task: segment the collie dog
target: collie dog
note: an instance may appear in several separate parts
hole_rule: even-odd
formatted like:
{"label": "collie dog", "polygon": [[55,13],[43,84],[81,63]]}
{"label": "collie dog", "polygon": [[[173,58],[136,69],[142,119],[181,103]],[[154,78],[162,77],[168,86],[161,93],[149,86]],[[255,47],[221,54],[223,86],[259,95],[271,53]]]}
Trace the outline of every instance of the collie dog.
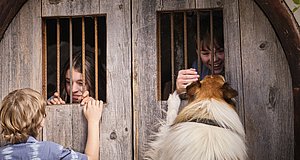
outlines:
{"label": "collie dog", "polygon": [[150,148],[145,155],[145,159],[160,160],[243,160],[247,158],[245,139],[245,133],[244,128],[235,109],[234,100],[233,98],[237,96],[237,92],[226,83],[223,76],[219,75],[210,75],[205,77],[202,81],[198,81],[193,83],[187,87],[188,104],[178,114],[178,110],[180,105],[180,99],[176,92],[170,95],[168,101],[168,109],[165,123],[159,128],[159,132],[155,134],[155,140],[151,142],[149,146]]}

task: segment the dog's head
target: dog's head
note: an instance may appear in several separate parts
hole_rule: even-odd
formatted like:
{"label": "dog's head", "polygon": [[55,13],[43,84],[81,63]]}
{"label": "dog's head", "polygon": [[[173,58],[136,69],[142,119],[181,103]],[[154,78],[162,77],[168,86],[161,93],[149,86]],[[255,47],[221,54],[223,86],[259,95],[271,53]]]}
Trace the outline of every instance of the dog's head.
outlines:
{"label": "dog's head", "polygon": [[192,84],[187,87],[187,91],[188,99],[189,103],[195,101],[193,100],[200,101],[204,99],[211,98],[222,100],[225,100],[228,104],[234,105],[234,103],[232,100],[232,98],[236,97],[238,94],[236,90],[232,89],[228,83],[227,83],[222,75],[207,75],[201,82],[200,80],[192,83]]}
{"label": "dog's head", "polygon": [[224,105],[224,107],[230,107],[234,109],[235,105],[233,98],[237,96],[238,95],[237,91],[231,88],[227,82],[226,84],[224,77],[220,75],[207,75],[203,80],[199,81],[197,81],[193,83],[187,87],[188,105],[183,108],[175,119],[174,124],[201,119],[214,119],[211,114],[210,111],[201,102],[209,100],[209,101],[213,99],[220,102],[224,102],[224,104],[228,104],[229,105]]}

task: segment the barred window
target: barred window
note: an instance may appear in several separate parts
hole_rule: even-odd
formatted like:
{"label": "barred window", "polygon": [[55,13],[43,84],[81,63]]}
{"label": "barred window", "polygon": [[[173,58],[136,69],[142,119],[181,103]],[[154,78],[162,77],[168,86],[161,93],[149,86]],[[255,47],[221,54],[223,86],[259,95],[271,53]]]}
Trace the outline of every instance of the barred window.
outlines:
{"label": "barred window", "polygon": [[90,95],[96,99],[100,99],[106,102],[106,23],[106,15],[100,15],[98,16],[70,17],[49,17],[43,18],[43,94],[48,100],[56,91],[64,101],[68,103],[74,103],[86,89],[88,90]]}
{"label": "barred window", "polygon": [[[214,9],[210,10],[200,10],[178,11],[168,11],[158,12],[158,70],[159,87],[158,85],[159,94],[158,96],[162,100],[166,100],[170,94],[176,89],[176,79],[179,70],[191,68],[196,69],[201,78],[208,74],[224,74],[224,61],[215,60],[219,58],[219,53],[223,53],[223,58],[224,56],[224,46],[223,23],[223,14],[221,9]],[[213,48],[214,54],[210,54],[212,50],[209,48]],[[214,41],[209,40],[214,38]],[[215,59],[212,61],[209,59]]]}

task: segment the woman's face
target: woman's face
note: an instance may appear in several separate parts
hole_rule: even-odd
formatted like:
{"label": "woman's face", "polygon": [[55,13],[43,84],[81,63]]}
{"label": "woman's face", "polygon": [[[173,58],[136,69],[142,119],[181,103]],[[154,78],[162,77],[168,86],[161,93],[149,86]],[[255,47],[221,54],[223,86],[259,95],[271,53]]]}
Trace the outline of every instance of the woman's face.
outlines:
{"label": "woman's face", "polygon": [[[216,45],[214,51],[214,61],[213,59],[214,65],[214,73],[217,74],[221,74],[223,72],[224,68],[224,61],[225,57],[224,52],[224,48],[220,47],[217,46],[219,45]],[[210,51],[209,47],[203,47],[201,51],[199,52],[201,53],[200,56],[203,64],[211,70],[212,70],[211,49]]]}
{"label": "woman's face", "polygon": [[[82,77],[82,73],[79,72],[73,68],[72,71],[72,101],[76,103],[79,103],[81,101],[82,97],[84,90],[83,92],[84,87]],[[69,97],[70,95],[70,88],[71,90],[70,81],[71,81],[70,74],[70,69],[68,69],[66,73],[66,90]],[[87,87],[86,89],[88,89]]]}

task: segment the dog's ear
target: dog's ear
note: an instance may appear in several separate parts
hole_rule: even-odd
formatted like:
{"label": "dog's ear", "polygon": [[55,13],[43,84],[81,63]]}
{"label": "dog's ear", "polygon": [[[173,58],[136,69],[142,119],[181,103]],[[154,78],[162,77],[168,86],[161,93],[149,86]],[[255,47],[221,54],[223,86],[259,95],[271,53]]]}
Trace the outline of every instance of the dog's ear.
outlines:
{"label": "dog's ear", "polygon": [[238,92],[232,88],[230,86],[226,81],[221,88],[221,89],[223,93],[223,98],[226,99],[230,99],[235,97],[238,96]]}
{"label": "dog's ear", "polygon": [[197,90],[197,89],[201,87],[201,84],[199,80],[196,81],[192,83],[186,87],[186,92],[189,97],[193,97],[195,94]]}

